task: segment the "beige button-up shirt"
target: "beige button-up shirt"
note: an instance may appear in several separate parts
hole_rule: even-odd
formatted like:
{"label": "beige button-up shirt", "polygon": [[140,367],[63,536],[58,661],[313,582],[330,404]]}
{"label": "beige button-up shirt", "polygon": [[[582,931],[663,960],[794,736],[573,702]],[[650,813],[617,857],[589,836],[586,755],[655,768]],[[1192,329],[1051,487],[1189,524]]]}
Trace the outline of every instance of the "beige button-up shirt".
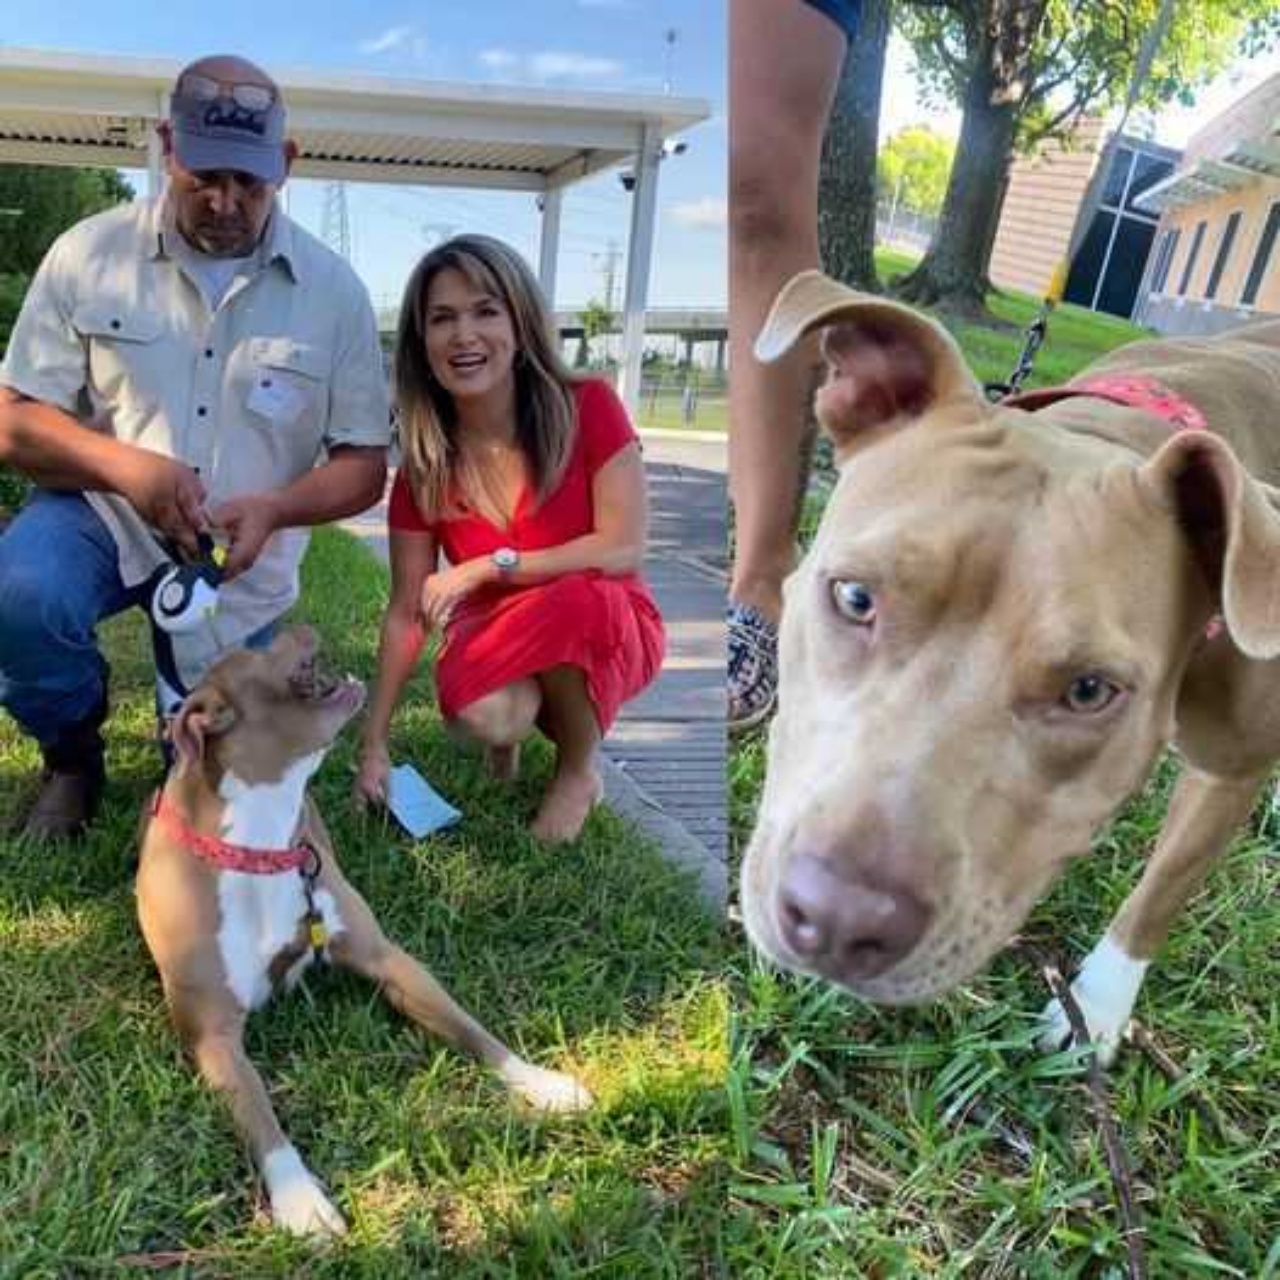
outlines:
{"label": "beige button-up shirt", "polygon": [[[317,465],[334,445],[387,446],[390,436],[387,384],[374,316],[366,291],[348,263],[288,218],[277,204],[257,255],[244,263],[215,309],[210,308],[196,275],[185,266],[193,252],[175,229],[163,199],[122,205],[83,221],[55,241],[31,284],[0,370],[0,383],[34,399],[51,403],[122,440],[181,460],[198,469],[212,507],[232,497],[283,487]],[[182,674],[194,680],[216,655],[278,617],[295,601],[307,531],[291,528],[274,534],[251,569],[222,590],[218,613],[179,650]],[[143,582],[166,557],[136,512],[119,496],[90,492],[86,496],[119,545],[121,574],[127,587]]]}

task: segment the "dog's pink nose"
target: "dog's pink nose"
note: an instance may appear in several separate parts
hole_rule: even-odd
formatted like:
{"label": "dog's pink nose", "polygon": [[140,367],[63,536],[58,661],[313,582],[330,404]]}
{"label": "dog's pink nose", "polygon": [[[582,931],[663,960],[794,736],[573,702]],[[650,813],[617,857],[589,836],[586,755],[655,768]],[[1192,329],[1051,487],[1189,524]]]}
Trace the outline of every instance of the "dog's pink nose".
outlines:
{"label": "dog's pink nose", "polygon": [[826,977],[849,984],[877,976],[905,957],[919,941],[929,922],[932,910],[908,889],[881,883],[873,884],[856,873],[842,875],[829,860],[809,854],[798,854],[789,861],[779,890],[778,917],[784,942],[801,962]]}

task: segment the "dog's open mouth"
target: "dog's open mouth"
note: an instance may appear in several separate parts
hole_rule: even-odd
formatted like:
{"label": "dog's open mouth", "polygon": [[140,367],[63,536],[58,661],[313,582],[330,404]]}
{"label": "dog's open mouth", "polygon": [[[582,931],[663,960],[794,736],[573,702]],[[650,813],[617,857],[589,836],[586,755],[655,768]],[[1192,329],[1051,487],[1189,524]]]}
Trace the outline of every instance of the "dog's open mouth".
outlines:
{"label": "dog's open mouth", "polygon": [[290,691],[298,698],[306,701],[325,704],[351,700],[361,701],[363,697],[363,684],[352,676],[339,678],[321,667],[312,654],[298,665],[289,679]]}

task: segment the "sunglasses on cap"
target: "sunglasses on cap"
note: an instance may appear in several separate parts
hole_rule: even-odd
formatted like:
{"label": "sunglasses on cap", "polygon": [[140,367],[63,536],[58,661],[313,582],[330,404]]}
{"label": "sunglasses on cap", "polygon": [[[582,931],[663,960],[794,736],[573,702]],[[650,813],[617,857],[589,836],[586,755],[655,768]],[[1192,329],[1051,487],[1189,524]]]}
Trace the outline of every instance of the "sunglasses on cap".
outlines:
{"label": "sunglasses on cap", "polygon": [[202,102],[211,102],[223,96],[229,96],[234,103],[243,109],[254,112],[266,111],[276,102],[277,94],[274,88],[255,83],[238,83],[226,82],[198,73],[187,73],[178,81],[178,92]]}

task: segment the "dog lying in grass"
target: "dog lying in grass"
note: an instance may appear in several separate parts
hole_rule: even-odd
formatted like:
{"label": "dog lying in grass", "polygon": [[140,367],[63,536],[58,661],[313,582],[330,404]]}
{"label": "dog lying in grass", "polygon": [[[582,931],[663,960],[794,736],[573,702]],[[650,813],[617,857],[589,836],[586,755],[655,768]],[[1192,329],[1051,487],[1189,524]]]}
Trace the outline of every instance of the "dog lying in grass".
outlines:
{"label": "dog lying in grass", "polygon": [[541,1110],[579,1110],[593,1101],[585,1088],[567,1075],[537,1067],[520,1058],[459,1007],[422,966],[384,936],[367,904],[345,880],[318,812],[306,797],[306,786],[341,729],[363,706],[364,688],[356,679],[333,680],[319,672],[313,633],[300,627],[283,633],[263,652],[236,652],[219,662],[180,708],[171,730],[177,764],[156,800],[144,833],[136,899],[142,931],[160,974],[173,1023],[205,1080],[227,1096],[235,1121],[265,1184],[275,1223],[295,1233],[320,1236],[343,1233],[345,1222],[279,1126],[261,1077],[244,1052],[243,1033],[246,1018],[318,960],[349,968],[375,981],[389,1001],[413,1020],[493,1068],[512,1092]]}

